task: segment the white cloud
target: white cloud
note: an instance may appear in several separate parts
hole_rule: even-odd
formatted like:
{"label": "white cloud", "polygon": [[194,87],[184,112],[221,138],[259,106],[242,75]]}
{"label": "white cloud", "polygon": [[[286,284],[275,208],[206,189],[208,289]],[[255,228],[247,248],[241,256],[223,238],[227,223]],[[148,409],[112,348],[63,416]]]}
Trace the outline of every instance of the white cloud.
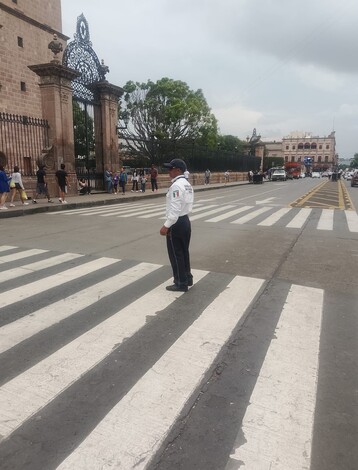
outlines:
{"label": "white cloud", "polygon": [[244,139],[255,126],[262,137],[283,136],[296,129],[309,129],[315,134],[327,135],[336,122],[338,152],[351,156],[358,151],[356,132],[358,93],[358,42],[356,38],[356,26],[358,22],[358,0],[246,0],[198,0],[133,0],[129,2],[107,0],[101,4],[94,0],[62,0],[64,34],[74,37],[77,16],[83,12],[89,22],[93,48],[110,68],[109,81],[120,86],[128,80],[142,81],[159,79],[165,76],[185,81],[193,89],[201,88],[217,119],[222,133],[236,135]]}

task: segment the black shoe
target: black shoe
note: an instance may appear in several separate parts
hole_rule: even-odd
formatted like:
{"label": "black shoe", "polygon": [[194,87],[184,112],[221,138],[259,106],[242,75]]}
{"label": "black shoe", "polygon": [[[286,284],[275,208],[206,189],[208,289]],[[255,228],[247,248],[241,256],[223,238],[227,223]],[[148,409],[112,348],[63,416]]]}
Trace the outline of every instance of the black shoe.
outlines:
{"label": "black shoe", "polygon": [[193,286],[193,277],[190,278],[189,276],[188,281],[188,285],[189,287]]}
{"label": "black shoe", "polygon": [[168,286],[166,286],[166,290],[170,291],[179,292],[186,292],[188,291],[188,287],[186,286],[179,286],[175,284]]}

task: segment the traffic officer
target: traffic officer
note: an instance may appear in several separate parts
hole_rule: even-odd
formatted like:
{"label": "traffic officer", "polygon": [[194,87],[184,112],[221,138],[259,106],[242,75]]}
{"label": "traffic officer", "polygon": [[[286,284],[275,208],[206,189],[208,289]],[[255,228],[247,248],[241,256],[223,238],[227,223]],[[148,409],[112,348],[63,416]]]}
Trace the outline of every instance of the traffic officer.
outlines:
{"label": "traffic officer", "polygon": [[174,284],[166,287],[167,290],[174,291],[186,292],[189,286],[193,286],[193,277],[191,273],[190,266],[189,246],[191,235],[191,225],[188,215],[192,209],[194,198],[194,193],[191,185],[184,175],[187,168],[185,162],[180,159],[174,159],[169,163],[165,163],[163,166],[169,169],[169,173],[172,183],[167,193],[166,200],[166,221],[160,230],[160,234],[166,237],[168,253],[173,272],[174,280]]}

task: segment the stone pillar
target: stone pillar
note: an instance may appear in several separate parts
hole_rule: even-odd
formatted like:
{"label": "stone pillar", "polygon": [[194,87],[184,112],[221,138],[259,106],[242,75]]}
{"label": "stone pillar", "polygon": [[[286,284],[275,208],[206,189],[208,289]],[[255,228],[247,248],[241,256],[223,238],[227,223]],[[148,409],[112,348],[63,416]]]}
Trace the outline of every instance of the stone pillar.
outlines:
{"label": "stone pillar", "polygon": [[[118,170],[119,162],[118,141],[118,137],[116,128],[118,120],[118,102],[124,91],[122,88],[111,84],[106,81],[100,81],[90,87],[100,105],[95,107],[95,115],[94,120],[95,124],[96,146],[96,163],[97,171],[102,173],[106,168]],[[97,129],[100,125],[101,129]]]}
{"label": "stone pillar", "polygon": [[49,124],[49,134],[51,147],[43,159],[45,164],[47,173],[50,193],[51,196],[57,196],[58,192],[57,183],[55,177],[55,173],[60,167],[61,162],[66,165],[66,170],[69,175],[70,187],[68,191],[70,195],[78,194],[77,181],[75,170],[74,139],[72,99],[72,94],[71,81],[81,74],[69,68],[64,66],[56,59],[49,63],[29,66],[30,70],[37,74],[40,78],[39,84],[41,92],[43,118],[47,120]]}

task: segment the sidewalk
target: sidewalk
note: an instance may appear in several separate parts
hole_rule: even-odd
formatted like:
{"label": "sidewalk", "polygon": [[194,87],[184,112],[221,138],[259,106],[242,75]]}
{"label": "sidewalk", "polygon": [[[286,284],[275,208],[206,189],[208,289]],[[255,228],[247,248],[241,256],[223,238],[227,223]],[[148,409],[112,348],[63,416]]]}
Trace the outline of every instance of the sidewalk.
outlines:
{"label": "sidewalk", "polygon": [[[0,210],[0,219],[5,218],[17,217],[45,212],[53,212],[65,210],[105,205],[109,205],[134,202],[144,198],[147,199],[162,197],[167,193],[167,188],[162,188],[155,192],[148,190],[144,193],[132,193],[129,189],[124,196],[121,194],[109,194],[104,192],[98,193],[94,193],[90,195],[72,196],[68,198],[68,203],[64,204],[60,203],[57,197],[52,199],[54,203],[48,203],[46,199],[37,199],[37,204],[33,204],[31,199],[28,205],[22,205],[20,201],[16,200],[15,207],[9,207],[9,200],[6,204],[9,210]],[[248,184],[248,181],[242,181],[225,184],[221,183],[205,185],[200,185],[194,186],[195,193],[203,191],[218,189],[223,189],[236,186],[243,186]],[[168,180],[168,188],[170,183]]]}

